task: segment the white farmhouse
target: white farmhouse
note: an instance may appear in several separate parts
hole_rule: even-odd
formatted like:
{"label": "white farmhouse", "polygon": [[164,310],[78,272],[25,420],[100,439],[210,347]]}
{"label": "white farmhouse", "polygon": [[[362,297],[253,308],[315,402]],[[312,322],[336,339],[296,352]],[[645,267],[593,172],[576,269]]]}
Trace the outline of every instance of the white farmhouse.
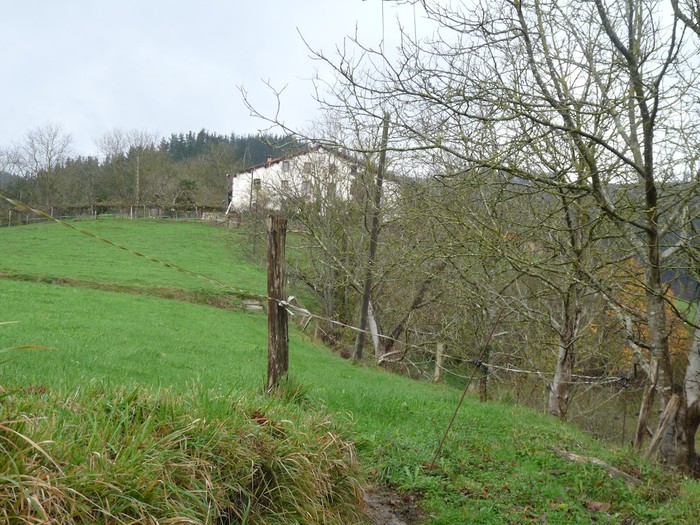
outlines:
{"label": "white farmhouse", "polygon": [[[349,156],[321,146],[315,146],[296,153],[277,158],[268,157],[267,161],[236,173],[227,175],[229,183],[229,203],[226,213],[249,211],[256,209],[282,209],[285,199],[308,200],[336,198],[347,201],[357,195],[359,182],[358,175],[365,171],[366,166],[360,161]],[[394,184],[389,183],[389,192],[396,189]]]}

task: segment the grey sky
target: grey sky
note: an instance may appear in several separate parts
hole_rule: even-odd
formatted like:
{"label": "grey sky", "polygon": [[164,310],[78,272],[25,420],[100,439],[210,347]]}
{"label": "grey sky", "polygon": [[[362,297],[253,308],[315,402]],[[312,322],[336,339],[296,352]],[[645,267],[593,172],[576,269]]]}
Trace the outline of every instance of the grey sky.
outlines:
{"label": "grey sky", "polygon": [[379,45],[383,30],[388,44],[397,35],[396,18],[398,14],[406,24],[413,24],[413,7],[384,4],[384,28],[382,27],[382,0],[269,0],[265,1],[203,0],[0,0],[0,65],[4,78],[0,86],[2,110],[0,118],[0,148],[20,140],[27,130],[49,123],[59,123],[73,136],[75,154],[98,154],[94,141],[115,128],[153,131],[162,136],[204,128],[217,133],[254,133],[266,125],[248,115],[237,87],[243,85],[262,109],[271,108],[273,100],[262,83],[263,78],[279,88],[287,85],[283,100],[283,117],[297,127],[316,115],[310,80],[317,66],[311,59],[297,31],[315,48],[330,51],[357,27],[361,38],[370,45]]}

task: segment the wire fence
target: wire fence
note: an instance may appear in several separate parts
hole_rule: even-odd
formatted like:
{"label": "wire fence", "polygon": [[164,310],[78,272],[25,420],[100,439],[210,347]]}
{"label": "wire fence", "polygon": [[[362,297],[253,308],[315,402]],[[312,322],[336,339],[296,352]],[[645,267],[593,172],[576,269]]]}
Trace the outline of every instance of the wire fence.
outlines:
{"label": "wire fence", "polygon": [[0,207],[0,227],[17,226],[55,220],[116,219],[179,219],[202,220],[219,223],[236,224],[241,221],[237,215],[225,215],[221,208],[208,206],[180,207],[147,205],[130,206],[101,203],[97,204],[78,206],[58,206],[48,207],[44,214],[33,208],[20,207],[13,205]]}
{"label": "wire fence", "polygon": [[[526,405],[546,411],[546,400],[552,373],[510,365],[483,362],[467,356],[444,354],[442,365],[437,358],[437,351],[433,351],[430,343],[412,344],[379,334],[379,338],[392,341],[402,350],[393,352],[397,358],[380,360],[386,367],[412,377],[429,380],[436,377],[436,368],[449,378],[448,382],[459,384],[472,375],[475,367],[482,370],[479,384],[474,389],[483,388],[487,381],[491,399]],[[66,221],[77,219],[133,219],[150,217],[156,219],[193,219],[234,224],[241,220],[237,217],[231,217],[204,207],[191,210],[184,210],[149,207],[88,206],[50,209],[54,215],[9,198],[0,191],[0,197],[10,204],[7,222],[0,226],[11,226],[52,221],[146,260],[221,286],[229,290],[265,301],[270,298],[248,292],[186,268],[162,261],[106,239]],[[608,441],[619,441],[625,444],[631,433],[635,418],[634,407],[641,395],[641,386],[621,375],[597,376],[573,375],[572,381],[574,397],[569,406],[569,420],[588,431]],[[300,306],[291,298],[276,302],[284,307],[305,326],[312,319],[358,333],[360,328],[315,314]]]}

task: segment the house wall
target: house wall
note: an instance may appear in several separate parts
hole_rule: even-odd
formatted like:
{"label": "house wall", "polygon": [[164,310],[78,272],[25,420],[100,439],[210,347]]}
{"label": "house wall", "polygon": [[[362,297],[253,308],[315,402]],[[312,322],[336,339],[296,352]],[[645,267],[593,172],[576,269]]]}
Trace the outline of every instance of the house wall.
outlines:
{"label": "house wall", "polygon": [[248,211],[257,203],[269,209],[279,209],[284,198],[310,200],[331,195],[344,199],[351,199],[352,182],[355,178],[356,168],[344,159],[322,149],[319,149],[286,159],[276,159],[265,165],[231,176],[230,195],[231,202],[230,211]]}

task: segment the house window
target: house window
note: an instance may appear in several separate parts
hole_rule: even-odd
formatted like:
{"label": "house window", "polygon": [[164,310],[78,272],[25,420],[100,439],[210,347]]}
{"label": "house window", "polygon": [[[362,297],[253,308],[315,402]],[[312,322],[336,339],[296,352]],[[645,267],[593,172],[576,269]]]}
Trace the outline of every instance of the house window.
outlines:
{"label": "house window", "polygon": [[281,180],[281,189],[286,192],[287,191],[289,190],[289,181],[285,179]]}
{"label": "house window", "polygon": [[259,178],[254,178],[253,181],[253,188],[257,190],[260,189],[261,185],[261,179]]}
{"label": "house window", "polygon": [[327,196],[330,200],[336,197],[336,184],[333,180],[333,182],[329,182],[327,188]]}
{"label": "house window", "polygon": [[337,174],[338,170],[338,168],[336,164],[335,163],[331,163],[329,166],[329,175],[333,176]]}
{"label": "house window", "polygon": [[290,161],[288,160],[284,160],[282,163],[282,172],[287,173],[290,171]]}
{"label": "house window", "polygon": [[303,163],[303,173],[306,174],[310,174],[312,170],[312,163],[308,161]]}
{"label": "house window", "polygon": [[352,165],[350,168],[350,173],[352,176],[356,176],[358,171],[358,169],[356,165]]}

